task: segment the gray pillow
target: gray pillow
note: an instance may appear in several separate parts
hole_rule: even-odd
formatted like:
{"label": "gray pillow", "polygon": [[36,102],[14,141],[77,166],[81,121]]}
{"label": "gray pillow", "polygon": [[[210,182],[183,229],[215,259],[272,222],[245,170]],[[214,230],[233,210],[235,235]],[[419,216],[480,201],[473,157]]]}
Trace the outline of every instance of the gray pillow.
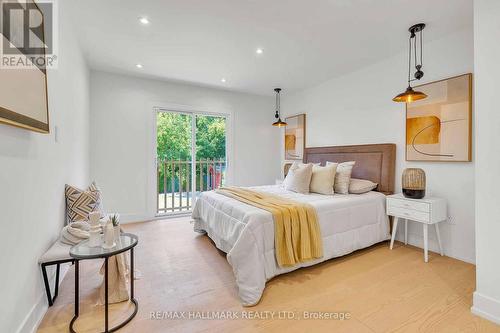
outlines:
{"label": "gray pillow", "polygon": [[349,193],[356,194],[362,194],[370,191],[374,189],[378,186],[378,184],[370,181],[370,180],[351,178],[351,180],[349,186]]}

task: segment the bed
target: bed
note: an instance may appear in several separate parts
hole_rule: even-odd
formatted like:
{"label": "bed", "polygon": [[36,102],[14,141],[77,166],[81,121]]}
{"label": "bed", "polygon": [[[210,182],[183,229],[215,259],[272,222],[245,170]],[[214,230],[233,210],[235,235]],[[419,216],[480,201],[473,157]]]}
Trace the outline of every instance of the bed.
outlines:
{"label": "bed", "polygon": [[385,195],[394,193],[395,144],[364,145],[306,148],[304,162],[325,164],[326,161],[339,162],[355,160],[356,164],[351,177],[371,180],[379,184],[376,190],[363,194],[334,195],[308,194],[301,194],[285,190],[281,185],[250,187],[256,190],[270,193],[294,200],[309,203],[316,209],[323,242],[323,257],[291,267],[281,267],[277,265],[274,247],[274,225],[271,213],[212,191],[202,193],[196,202],[192,214],[195,231],[207,234],[219,249],[227,253],[227,259],[233,269],[241,302],[245,306],[252,306],[258,303],[263,293],[267,281],[275,276],[341,256],[389,239],[389,224],[385,209]]}

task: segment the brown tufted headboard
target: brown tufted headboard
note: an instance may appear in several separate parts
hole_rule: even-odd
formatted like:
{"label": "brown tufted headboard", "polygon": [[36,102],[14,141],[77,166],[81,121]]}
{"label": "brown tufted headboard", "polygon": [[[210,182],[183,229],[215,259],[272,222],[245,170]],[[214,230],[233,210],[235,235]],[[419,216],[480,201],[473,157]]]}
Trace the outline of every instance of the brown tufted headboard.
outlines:
{"label": "brown tufted headboard", "polygon": [[354,178],[367,179],[379,184],[376,190],[385,194],[390,194],[394,193],[395,168],[396,144],[368,144],[364,145],[337,146],[305,148],[304,163],[321,163],[322,166],[328,161],[337,163],[349,161],[356,161],[352,176]]}

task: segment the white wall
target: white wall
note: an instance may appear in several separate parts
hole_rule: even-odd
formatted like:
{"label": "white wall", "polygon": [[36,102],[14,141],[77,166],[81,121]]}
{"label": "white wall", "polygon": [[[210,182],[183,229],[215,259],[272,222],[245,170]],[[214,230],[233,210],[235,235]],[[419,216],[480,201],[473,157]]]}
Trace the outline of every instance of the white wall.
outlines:
{"label": "white wall", "polygon": [[[286,114],[307,113],[306,143],[307,147],[372,143],[397,143],[396,180],[396,191],[400,192],[402,170],[407,167],[421,167],[427,172],[427,195],[443,196],[448,200],[449,213],[455,225],[444,224],[441,228],[445,254],[457,258],[474,263],[474,163],[453,163],[405,162],[404,152],[405,146],[405,105],[392,102],[392,98],[406,88],[407,51],[378,63],[341,77],[335,78],[322,84],[291,96],[283,96],[282,109]],[[424,45],[424,63],[425,79],[423,83],[473,71],[473,34],[472,27],[439,40]],[[410,224],[410,243],[419,246],[423,245],[421,224]],[[437,250],[434,232],[429,232],[431,249]]]}
{"label": "white wall", "polygon": [[152,107],[173,104],[186,106],[198,110],[231,114],[232,130],[229,140],[232,144],[230,153],[233,162],[231,183],[238,185],[254,185],[274,183],[275,178],[279,176],[279,153],[280,137],[279,130],[272,127],[274,102],[274,98],[232,92],[177,83],[173,83],[100,72],[91,71],[91,86],[91,178],[97,181],[104,194],[104,206],[107,211],[119,212],[124,221],[134,221],[154,218],[156,206],[155,168],[154,161],[155,153],[155,115]]}
{"label": "white wall", "polygon": [[[48,71],[48,89],[51,134],[41,134],[5,125],[0,125],[0,223],[2,237],[0,244],[0,265],[2,273],[0,288],[2,299],[0,303],[0,332],[29,331],[43,315],[47,305],[38,259],[58,236],[64,224],[65,209],[64,196],[64,184],[68,183],[80,186],[86,186],[89,178],[88,157],[88,70],[75,39],[65,3],[59,2],[59,68]],[[59,140],[55,143],[54,126],[59,128]]]}
{"label": "white wall", "polygon": [[500,35],[500,2],[496,0],[474,0],[475,79],[475,93],[476,147],[476,173],[475,177],[476,187],[476,288],[473,301],[473,312],[496,322],[500,324],[500,264],[499,260],[500,248],[500,205],[498,188],[500,187],[500,110],[498,106],[498,79],[500,75],[500,46],[498,39]]}

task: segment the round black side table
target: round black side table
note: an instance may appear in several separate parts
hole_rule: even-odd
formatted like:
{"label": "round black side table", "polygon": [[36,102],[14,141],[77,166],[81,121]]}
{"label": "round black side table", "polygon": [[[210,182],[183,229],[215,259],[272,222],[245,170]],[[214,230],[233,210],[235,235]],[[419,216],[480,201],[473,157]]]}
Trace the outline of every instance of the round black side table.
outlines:
{"label": "round black side table", "polygon": [[[79,315],[79,261],[84,260],[101,258],[105,258],[105,274],[104,278],[105,284],[105,333],[109,332],[113,332],[123,327],[133,319],[137,313],[138,309],[138,303],[134,296],[134,248],[138,243],[138,238],[136,235],[128,233],[122,233],[113,248],[107,249],[100,247],[90,247],[88,244],[88,239],[70,248],[70,256],[75,259],[75,308],[74,316],[71,321],[69,327],[71,333],[76,333],[73,327],[74,324]],[[108,310],[109,306],[108,293],[108,261],[109,257],[128,251],[130,249],[130,300],[134,306],[134,311],[128,318],[119,324],[109,329],[109,317]]]}

